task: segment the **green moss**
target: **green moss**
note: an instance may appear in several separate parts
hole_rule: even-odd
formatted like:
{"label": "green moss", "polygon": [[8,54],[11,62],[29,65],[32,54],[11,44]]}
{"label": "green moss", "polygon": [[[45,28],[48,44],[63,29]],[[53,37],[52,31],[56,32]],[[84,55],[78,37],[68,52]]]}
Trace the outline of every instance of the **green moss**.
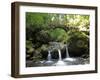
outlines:
{"label": "green moss", "polygon": [[67,34],[65,30],[61,28],[54,28],[56,29],[51,29],[49,32],[49,33],[51,37],[54,41],[62,42],[66,42],[67,38]]}

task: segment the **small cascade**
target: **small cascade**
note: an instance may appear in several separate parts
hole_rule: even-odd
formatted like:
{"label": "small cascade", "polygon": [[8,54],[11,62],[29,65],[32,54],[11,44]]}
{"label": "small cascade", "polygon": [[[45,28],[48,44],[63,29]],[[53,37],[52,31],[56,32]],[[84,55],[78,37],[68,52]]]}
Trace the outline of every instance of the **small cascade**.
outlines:
{"label": "small cascade", "polygon": [[66,65],[62,59],[61,54],[60,48],[59,50],[58,48],[58,53],[59,57],[58,61],[53,65],[56,66],[65,66]]}
{"label": "small cascade", "polygon": [[62,60],[60,48],[59,50],[58,48],[59,60]]}
{"label": "small cascade", "polygon": [[45,63],[49,64],[53,63],[51,55],[51,51],[49,49],[48,53],[47,60]]}
{"label": "small cascade", "polygon": [[65,57],[64,61],[74,61],[75,59],[70,57],[69,54],[68,50],[68,46],[66,44],[66,59]]}
{"label": "small cascade", "polygon": [[51,53],[52,52],[48,51],[48,58],[47,56],[48,61],[51,61]]}

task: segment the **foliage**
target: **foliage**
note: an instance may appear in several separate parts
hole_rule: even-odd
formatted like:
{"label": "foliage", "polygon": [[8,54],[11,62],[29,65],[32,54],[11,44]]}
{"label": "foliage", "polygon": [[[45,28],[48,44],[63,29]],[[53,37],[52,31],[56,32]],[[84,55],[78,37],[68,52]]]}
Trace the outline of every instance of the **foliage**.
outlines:
{"label": "foliage", "polygon": [[59,42],[63,44],[69,44],[70,53],[73,54],[77,53],[77,55],[84,54],[84,53],[88,54],[89,52],[88,53],[89,45],[88,47],[89,41],[89,25],[90,27],[89,15],[70,14],[63,14],[47,13],[38,13],[26,12],[26,52],[27,54],[25,55],[32,55],[32,54],[34,55],[30,57],[35,61],[43,59],[43,57],[42,53],[45,54],[47,54],[48,49],[50,45],[49,46],[49,42]]}

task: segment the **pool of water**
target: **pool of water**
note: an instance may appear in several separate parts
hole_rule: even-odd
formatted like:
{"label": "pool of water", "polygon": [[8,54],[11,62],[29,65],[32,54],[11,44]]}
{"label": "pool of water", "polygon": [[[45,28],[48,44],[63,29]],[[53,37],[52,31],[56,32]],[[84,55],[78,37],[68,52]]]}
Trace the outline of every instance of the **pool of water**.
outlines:
{"label": "pool of water", "polygon": [[63,66],[76,65],[80,65],[81,64],[82,65],[89,64],[89,59],[86,59],[78,57],[79,58],[67,58],[60,60],[56,60],[54,59],[50,61],[46,60],[39,61],[35,62],[31,61],[26,61],[26,67],[36,67],[49,66]]}

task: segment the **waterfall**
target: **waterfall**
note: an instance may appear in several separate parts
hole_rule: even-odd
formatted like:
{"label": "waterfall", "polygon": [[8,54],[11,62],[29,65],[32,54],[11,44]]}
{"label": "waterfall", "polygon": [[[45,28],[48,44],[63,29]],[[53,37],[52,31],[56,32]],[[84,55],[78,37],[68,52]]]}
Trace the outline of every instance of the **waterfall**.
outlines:
{"label": "waterfall", "polygon": [[56,66],[65,66],[66,65],[62,59],[61,54],[60,48],[59,50],[58,48],[59,60],[53,65]]}
{"label": "waterfall", "polygon": [[59,60],[62,60],[60,48],[59,50],[58,48]]}
{"label": "waterfall", "polygon": [[47,56],[48,61],[51,61],[51,53],[52,52],[48,51],[48,58]]}
{"label": "waterfall", "polygon": [[71,57],[69,56],[68,47],[66,45],[66,58],[67,58]]}
{"label": "waterfall", "polygon": [[66,45],[66,59],[65,57],[64,61],[75,61],[75,59],[70,57],[69,55],[68,48]]}

